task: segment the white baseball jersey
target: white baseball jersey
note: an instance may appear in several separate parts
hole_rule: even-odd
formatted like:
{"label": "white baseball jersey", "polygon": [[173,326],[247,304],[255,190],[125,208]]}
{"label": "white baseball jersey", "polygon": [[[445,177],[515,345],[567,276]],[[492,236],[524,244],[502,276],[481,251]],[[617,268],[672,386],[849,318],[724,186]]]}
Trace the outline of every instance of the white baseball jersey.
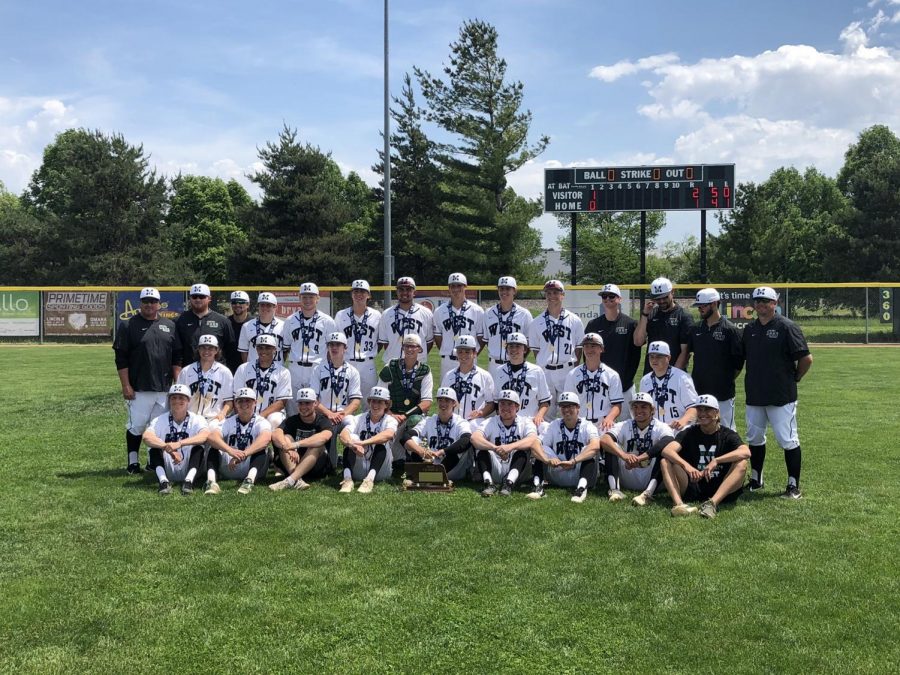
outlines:
{"label": "white baseball jersey", "polygon": [[362,316],[355,315],[352,307],[339,311],[335,317],[336,330],[342,332],[347,340],[347,347],[346,358],[354,362],[365,359],[374,359],[378,350],[378,333],[382,314],[377,310],[368,307]]}
{"label": "white baseball jersey", "polygon": [[671,423],[684,415],[687,409],[695,405],[698,398],[692,379],[688,373],[671,365],[661,379],[657,378],[652,370],[641,378],[639,390],[650,394],[655,400],[655,418],[662,422]]}
{"label": "white baseball jersey", "polygon": [[196,413],[189,411],[182,422],[176,422],[169,412],[165,412],[152,420],[149,425],[158,438],[166,443],[170,443],[192,437],[204,430],[208,429],[208,425],[204,417]]}
{"label": "white baseball jersey", "polygon": [[586,365],[579,366],[571,370],[566,378],[564,390],[578,393],[581,407],[581,413],[587,420],[596,423],[608,415],[613,404],[622,404],[623,398],[621,380],[617,372],[611,368],[604,366],[601,362],[599,370],[589,371]]}
{"label": "white baseball jersey", "polygon": [[293,396],[290,371],[275,362],[270,368],[264,370],[259,367],[258,361],[244,363],[237,368],[234,377],[234,389],[249,387],[255,389],[257,393],[257,400],[256,411],[260,412],[279,400],[290,401]]}
{"label": "white baseball jersey", "polygon": [[443,303],[435,310],[433,318],[434,325],[433,330],[434,334],[440,336],[442,340],[440,350],[442,356],[454,355],[455,337],[462,335],[470,335],[476,338],[484,313],[483,308],[476,303],[465,299],[462,305],[459,309],[454,308],[451,302]]}
{"label": "white baseball jersey", "polygon": [[423,418],[412,431],[419,437],[419,444],[432,450],[444,449],[459,439],[461,435],[471,433],[471,428],[468,422],[459,415],[453,414],[451,418],[446,424],[441,422],[438,415],[434,415]]}
{"label": "white baseball jersey", "polygon": [[386,346],[382,359],[386,366],[390,360],[402,358],[401,342],[403,336],[411,333],[419,336],[423,349],[418,358],[421,363],[427,360],[428,343],[433,342],[434,317],[431,311],[417,303],[413,303],[408,310],[402,310],[397,303],[383,313],[378,330],[378,343]]}
{"label": "white baseball jersey", "polygon": [[215,418],[222,410],[224,404],[232,399],[232,391],[233,377],[229,369],[223,364],[216,361],[207,371],[203,371],[199,360],[182,369],[176,383],[187,385],[191,391],[189,410],[202,416],[207,420]]}
{"label": "white baseball jersey", "polygon": [[529,311],[514,302],[509,312],[502,312],[498,302],[492,307],[485,311],[482,320],[481,327],[478,332],[478,337],[487,343],[489,358],[493,361],[507,361],[506,340],[509,334],[516,332],[527,334],[532,318]]}
{"label": "white baseball jersey", "polygon": [[558,318],[554,319],[546,310],[531,321],[527,336],[529,347],[537,352],[535,359],[536,363],[543,368],[574,365],[576,361],[575,353],[576,347],[580,345],[584,334],[584,329],[581,319],[575,314],[563,308]]}
{"label": "white baseball jersey", "polygon": [[505,425],[499,416],[492,416],[482,430],[482,432],[487,440],[495,445],[502,445],[516,442],[530,436],[537,436],[537,431],[532,421],[529,417],[519,414],[511,426]]}
{"label": "white baseball jersey", "polygon": [[551,396],[544,372],[540,367],[525,361],[518,369],[507,363],[499,370],[499,380],[495,380],[495,390],[498,395],[501,390],[512,390],[518,393],[520,398],[520,406],[519,415],[533,417],[542,403],[550,401]]}
{"label": "white baseball jersey", "polygon": [[578,455],[591,440],[599,438],[599,432],[593,423],[579,416],[574,429],[568,429],[562,419],[552,421],[540,440],[550,457],[556,457],[562,460],[569,460]]}
{"label": "white baseball jersey", "polygon": [[224,442],[233,448],[240,450],[245,450],[265,431],[273,431],[270,423],[264,418],[254,413],[252,417],[246,424],[242,423],[237,415],[232,415],[225,420],[220,431]]}
{"label": "white baseball jersey", "polygon": [[304,367],[320,363],[325,356],[328,335],[336,330],[334,321],[326,314],[317,310],[311,318],[305,318],[299,309],[287,319],[283,328],[283,347],[290,350],[289,356],[292,365]]}
{"label": "white baseball jersey", "polygon": [[262,323],[259,318],[248,321],[243,324],[238,340],[237,352],[248,353],[247,362],[255,361],[258,357],[256,350],[256,342],[258,337],[263,334],[273,335],[276,339],[277,345],[275,357],[275,362],[283,363],[284,338],[283,333],[285,322],[275,316],[268,325]]}
{"label": "white baseball jersey", "polygon": [[495,398],[495,390],[493,378],[487,371],[475,365],[468,373],[462,373],[459,368],[450,371],[442,380],[441,387],[452,387],[456,393],[459,404],[460,415],[466,420],[472,412],[483,407],[486,402],[493,402]]}
{"label": "white baseball jersey", "polygon": [[359,372],[352,366],[346,362],[337,368],[333,367],[327,357],[317,368],[316,376],[313,381],[313,388],[317,393],[321,404],[330,411],[340,411],[346,408],[352,399],[362,399]]}
{"label": "white baseball jersey", "polygon": [[[398,425],[397,420],[390,415],[386,414],[376,423],[372,421],[369,413],[366,413],[345,418],[346,425],[350,430],[350,436],[353,441],[367,440],[389,429],[396,432]],[[390,464],[390,457],[387,462]],[[367,446],[368,449],[373,446]]]}
{"label": "white baseball jersey", "polygon": [[[668,425],[652,418],[650,423],[644,430],[640,430],[637,424],[633,419],[616,423],[607,433],[619,446],[625,452],[632,455],[639,455],[650,450],[654,443],[667,436],[674,439],[675,433]],[[651,477],[656,459],[652,459],[639,466],[629,469],[624,463],[620,462],[620,485],[625,489],[643,491],[646,487]]]}

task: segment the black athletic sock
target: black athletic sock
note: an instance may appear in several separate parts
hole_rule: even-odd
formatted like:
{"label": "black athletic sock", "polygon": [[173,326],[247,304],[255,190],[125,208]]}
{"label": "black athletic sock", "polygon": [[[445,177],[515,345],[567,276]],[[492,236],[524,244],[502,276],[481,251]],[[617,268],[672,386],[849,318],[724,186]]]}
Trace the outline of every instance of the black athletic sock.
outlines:
{"label": "black athletic sock", "polygon": [[532,469],[533,477],[533,482],[532,480],[534,486],[539,486],[543,484],[545,476],[545,471],[546,465],[539,460],[535,459],[533,465]]}
{"label": "black athletic sock", "polygon": [[520,476],[527,462],[528,456],[527,452],[523,450],[518,450],[513,453],[510,465],[510,472],[514,469],[518,470]]}
{"label": "black athletic sock", "polygon": [[799,445],[796,448],[784,451],[785,455],[785,460],[789,481],[789,485],[793,481],[798,489],[800,484],[801,460],[801,449]]}
{"label": "black athletic sock", "polygon": [[480,450],[476,456],[476,466],[478,470],[479,476],[483,476],[484,472],[491,472],[491,460],[489,450]]}
{"label": "black athletic sock", "polygon": [[448,474],[460,463],[461,455],[457,453],[447,453],[441,462]]}
{"label": "black athletic sock", "polygon": [[604,475],[607,479],[607,484],[610,484],[608,479],[610,476],[616,478],[616,484],[618,484],[618,479],[620,475],[620,464],[618,456],[610,452],[603,451],[604,465]]}
{"label": "black athletic sock", "polygon": [[162,450],[157,448],[149,448],[148,454],[149,456],[149,463],[152,469],[164,466],[162,454]]}
{"label": "black athletic sock", "polygon": [[756,473],[757,479],[759,483],[763,483],[763,469],[766,452],[766,447],[764,443],[763,445],[750,445],[751,456],[750,460],[751,466],[751,470]]}
{"label": "black athletic sock", "polygon": [[579,473],[580,477],[586,479],[588,489],[592,489],[595,487],[598,477],[598,467],[597,462],[593,459],[589,459],[580,463],[580,471]]}
{"label": "black athletic sock", "polygon": [[130,431],[126,431],[126,448],[127,464],[139,463],[139,452],[142,439],[142,435],[133,435]]}
{"label": "black athletic sock", "polygon": [[251,456],[250,463],[250,468],[257,468],[257,478],[260,479],[265,477],[268,469],[268,457],[267,452],[264,450]]}
{"label": "black athletic sock", "polygon": [[387,455],[387,447],[383,444],[374,445],[372,457],[370,463],[370,471],[373,470],[377,473],[382,467]]}
{"label": "black athletic sock", "polygon": [[355,452],[350,448],[348,447],[344,449],[343,456],[343,465],[345,469],[353,469],[355,465],[357,456]]}

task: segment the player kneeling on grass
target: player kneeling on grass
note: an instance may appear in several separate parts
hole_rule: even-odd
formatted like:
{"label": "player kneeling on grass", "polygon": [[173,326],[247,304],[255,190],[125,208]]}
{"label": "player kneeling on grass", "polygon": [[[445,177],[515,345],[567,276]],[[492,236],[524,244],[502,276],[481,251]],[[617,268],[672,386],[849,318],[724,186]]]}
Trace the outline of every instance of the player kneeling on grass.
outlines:
{"label": "player kneeling on grass", "polygon": [[198,342],[199,360],[182,369],[178,377],[178,383],[187,385],[191,390],[190,411],[199,414],[207,420],[210,431],[220,427],[232,410],[232,397],[233,377],[231,372],[225,364],[216,360],[219,352],[218,340],[213,334],[201,335]]}
{"label": "player kneeling on grass", "polygon": [[672,429],[677,431],[686,428],[695,422],[697,412],[692,408],[697,400],[697,393],[690,375],[679,368],[670,365],[671,354],[669,345],[663,341],[650,342],[648,349],[648,358],[651,369],[640,381],[639,391],[650,393],[656,404],[655,417],[661,422],[667,423]]}
{"label": "player kneeling on grass", "polygon": [[596,484],[598,473],[599,434],[595,425],[580,416],[580,402],[577,392],[564,392],[559,395],[558,405],[562,418],[551,422],[540,443],[535,448],[533,491],[527,496],[532,499],[539,499],[544,496],[543,482],[546,473],[551,483],[564,487],[576,487],[571,501],[581,503],[586,499],[587,493]]}
{"label": "player kneeling on grass", "polygon": [[284,479],[269,486],[271,490],[278,491],[290,488],[301,490],[309,487],[307,480],[317,480],[323,478],[332,472],[333,468],[327,450],[334,433],[332,425],[326,415],[316,409],[317,394],[312,388],[302,388],[297,392],[298,414],[287,418],[278,429],[273,432],[272,439],[273,445],[278,449],[281,462],[289,475]]}
{"label": "player kneeling on grass", "polygon": [[476,466],[483,479],[482,497],[490,497],[497,493],[497,483],[503,483],[499,493],[502,497],[512,495],[516,483],[529,458],[529,451],[535,450],[540,443],[535,426],[531,418],[519,415],[520,403],[519,395],[513,390],[502,390],[498,398],[499,406],[499,415],[490,418],[484,428],[476,430],[472,435],[471,441],[476,453]]}
{"label": "player kneeling on grass", "polygon": [[660,476],[660,456],[663,448],[674,440],[675,434],[667,424],[660,422],[653,417],[654,401],[648,393],[638,392],[630,403],[631,418],[615,424],[600,440],[600,445],[604,453],[610,501],[622,501],[625,497],[622,488],[639,492],[632,500],[634,506],[646,506],[652,501]]}
{"label": "player kneeling on grass", "polygon": [[285,408],[293,396],[292,389],[291,372],[274,360],[278,343],[275,335],[263,334],[258,336],[256,344],[257,359],[242,364],[235,372],[233,386],[235,391],[242,388],[251,388],[257,392],[255,410],[258,416],[268,421],[272,428],[279,427],[286,417]]}
{"label": "player kneeling on grass", "polygon": [[155,472],[159,482],[159,494],[166,495],[171,493],[170,482],[182,482],[182,494],[186,495],[192,493],[192,484],[203,458],[203,445],[207,440],[209,431],[205,419],[201,416],[188,410],[190,399],[190,388],[182,384],[173,384],[169,390],[168,395],[169,411],[153,419],[143,434],[143,440],[149,449],[150,466]]}
{"label": "player kneeling on grass", "polygon": [[671,511],[673,516],[685,516],[698,512],[696,507],[685,504],[683,500],[692,501],[704,500],[699,509],[701,517],[715,518],[719,504],[734,501],[740,496],[750,455],[749,447],[743,443],[737,433],[720,424],[718,399],[710,395],[700,395],[697,405],[698,424],[682,432],[662,450],[661,471],[665,485],[675,504]]}
{"label": "player kneeling on grass", "polygon": [[360,416],[348,416],[346,425],[340,434],[340,440],[345,446],[343,456],[343,479],[338,490],[343,493],[351,493],[354,488],[354,480],[363,480],[358,490],[361,493],[369,493],[373,490],[375,480],[385,480],[391,476],[391,463],[388,459],[388,449],[397,432],[397,420],[387,413],[391,397],[387,388],[377,386],[372,388],[367,399],[368,411]]}
{"label": "player kneeling on grass", "polygon": [[217,472],[226,478],[242,481],[237,493],[247,494],[251,491],[257,477],[266,475],[269,459],[266,450],[271,438],[271,424],[256,412],[257,391],[248,387],[236,390],[234,398],[236,414],[227,419],[220,430],[214,431],[209,438],[210,449],[207,464],[207,482],[204,488],[205,494],[218,494],[220,489],[217,479]]}
{"label": "player kneeling on grass", "polygon": [[450,387],[440,387],[437,392],[438,414],[424,418],[402,440],[407,451],[406,462],[431,462],[444,465],[450,480],[461,480],[473,465],[471,438],[471,428],[469,422],[456,414],[457,398],[455,390]]}

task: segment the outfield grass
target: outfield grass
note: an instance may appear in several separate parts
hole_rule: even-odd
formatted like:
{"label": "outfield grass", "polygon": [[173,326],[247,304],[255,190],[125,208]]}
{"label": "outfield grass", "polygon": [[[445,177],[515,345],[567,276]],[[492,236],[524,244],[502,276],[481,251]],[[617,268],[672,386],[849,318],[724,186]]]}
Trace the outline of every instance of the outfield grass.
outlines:
{"label": "outfield grass", "polygon": [[262,487],[242,498],[230,482],[221,496],[159,497],[150,478],[124,476],[123,409],[110,347],[2,347],[0,486],[0,669],[4,672],[156,672],[160,671],[439,672],[461,671],[604,672],[896,672],[900,651],[894,636],[900,625],[898,418],[894,397],[900,377],[900,352],[892,348],[814,348],[814,369],[801,385],[800,430],[804,455],[804,500],[794,503],[775,498],[786,477],[781,452],[770,445],[767,473],[769,489],[722,510],[715,521],[670,518],[667,498],[645,510],[610,504],[596,492],[583,505],[570,504],[567,491],[554,489],[538,504],[519,495],[484,500],[465,485],[451,495],[401,493],[394,485],[380,484],[373,495],[339,495],[333,480],[303,493],[272,493]]}

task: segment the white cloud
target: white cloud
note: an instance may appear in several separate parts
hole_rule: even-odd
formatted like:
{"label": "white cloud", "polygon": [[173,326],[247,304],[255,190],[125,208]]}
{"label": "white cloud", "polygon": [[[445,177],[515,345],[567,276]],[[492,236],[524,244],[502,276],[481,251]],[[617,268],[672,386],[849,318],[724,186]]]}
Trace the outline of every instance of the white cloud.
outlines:
{"label": "white cloud", "polygon": [[676,63],[680,60],[675,53],[665,53],[642,58],[634,62],[627,60],[622,60],[611,66],[597,66],[591,69],[589,76],[605,82],[613,82],[623,77],[647,70],[653,71],[670,64]]}
{"label": "white cloud", "polygon": [[39,166],[44,148],[58,132],[79,124],[73,108],[57,98],[31,97],[8,98],[0,97],[0,179],[11,192],[18,193],[25,188],[31,175]]}

